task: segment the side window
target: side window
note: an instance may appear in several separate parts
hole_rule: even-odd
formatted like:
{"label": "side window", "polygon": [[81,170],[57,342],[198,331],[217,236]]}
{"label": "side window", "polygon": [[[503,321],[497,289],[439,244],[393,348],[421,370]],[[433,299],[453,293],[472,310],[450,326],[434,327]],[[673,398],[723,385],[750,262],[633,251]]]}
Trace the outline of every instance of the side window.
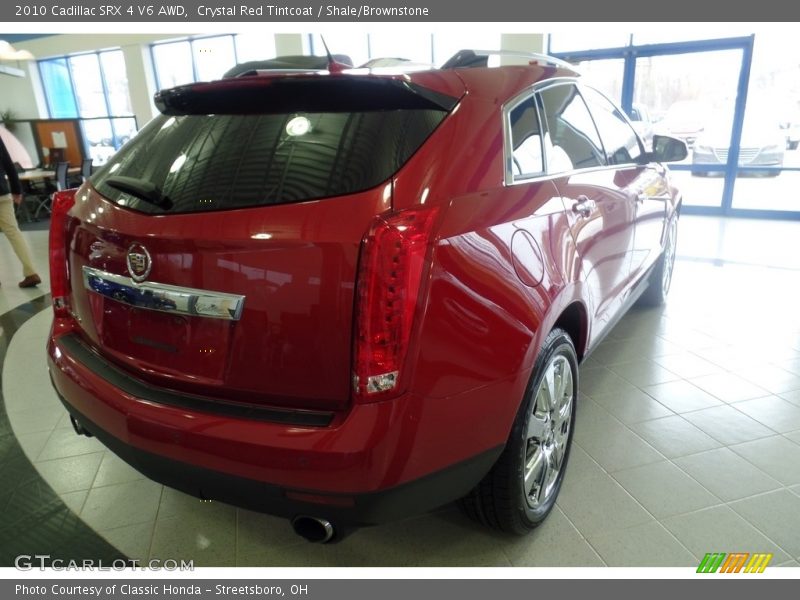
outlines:
{"label": "side window", "polygon": [[537,175],[544,172],[544,167],[541,130],[538,112],[533,97],[529,97],[510,111],[508,116],[511,146],[511,172],[516,180]]}
{"label": "side window", "polygon": [[548,133],[545,137],[545,149],[548,160],[547,170],[551,173],[563,172],[578,169],[606,165],[602,144],[591,116],[575,85],[567,84],[548,88],[539,93],[543,104]]}
{"label": "side window", "polygon": [[635,162],[642,154],[642,149],[635,131],[625,119],[620,110],[601,94],[592,88],[582,87],[582,92],[593,116],[605,148],[609,164],[623,164]]}

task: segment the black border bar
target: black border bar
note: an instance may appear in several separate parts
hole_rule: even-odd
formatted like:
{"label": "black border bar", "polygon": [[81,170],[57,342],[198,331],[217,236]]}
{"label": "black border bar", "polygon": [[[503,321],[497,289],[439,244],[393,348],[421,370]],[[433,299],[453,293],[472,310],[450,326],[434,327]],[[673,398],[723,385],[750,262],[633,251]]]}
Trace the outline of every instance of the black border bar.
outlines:
{"label": "black border bar", "polygon": [[671,0],[667,2],[647,2],[643,0],[608,0],[602,3],[591,0],[574,0],[570,2],[522,2],[515,0],[270,0],[263,1],[247,0],[121,0],[15,0],[0,4],[0,22],[9,24],[28,22],[104,22],[133,23],[171,22],[180,23],[246,22],[283,22],[316,23],[355,22],[367,23],[384,22],[491,22],[530,23],[577,21],[602,23],[663,21],[668,22],[733,22],[785,22],[800,18],[800,4],[778,0],[721,3],[710,0]]}

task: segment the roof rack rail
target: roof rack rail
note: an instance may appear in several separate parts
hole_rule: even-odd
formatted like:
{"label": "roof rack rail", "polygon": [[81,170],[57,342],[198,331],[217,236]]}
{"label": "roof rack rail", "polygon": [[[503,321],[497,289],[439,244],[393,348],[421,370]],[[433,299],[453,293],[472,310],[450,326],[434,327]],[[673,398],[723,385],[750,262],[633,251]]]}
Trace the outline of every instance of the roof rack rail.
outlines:
{"label": "roof rack rail", "polygon": [[[223,79],[245,76],[256,75],[260,73],[293,73],[322,71],[327,70],[329,63],[329,57],[298,55],[289,55],[263,60],[250,61],[238,64],[230,69],[223,75]],[[336,54],[332,59],[348,68],[352,68],[353,64],[349,56]]]}
{"label": "roof rack rail", "polygon": [[464,49],[458,52],[442,65],[441,69],[488,67],[489,56],[504,56],[528,59],[531,64],[539,64],[562,68],[566,69],[576,74],[580,74],[576,66],[564,60],[551,56],[545,54],[521,51],[499,50],[486,50]]}

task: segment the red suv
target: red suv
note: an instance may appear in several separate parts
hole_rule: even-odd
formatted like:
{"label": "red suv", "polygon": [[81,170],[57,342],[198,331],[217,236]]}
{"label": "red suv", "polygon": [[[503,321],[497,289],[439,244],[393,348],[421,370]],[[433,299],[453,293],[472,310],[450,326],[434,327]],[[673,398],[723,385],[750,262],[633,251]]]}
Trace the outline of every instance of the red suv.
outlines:
{"label": "red suv", "polygon": [[649,303],[662,302],[671,282],[680,198],[662,162],[686,157],[683,142],[657,135],[649,153],[622,112],[601,94],[578,81],[568,64],[538,55],[522,66],[487,67],[488,55],[462,50],[441,69],[401,73],[331,67],[328,72],[251,71],[226,79],[163,90],[154,98],[161,113],[81,188],[56,195],[50,236],[51,280],[55,317],[48,345],[50,376],[79,433],[93,435],[150,478],[189,493],[287,517],[307,540],[328,541],[348,528],[398,519],[460,498],[467,512],[486,524],[522,534],[539,524],[553,507],[564,474],[574,427],[579,364],[641,293]]}

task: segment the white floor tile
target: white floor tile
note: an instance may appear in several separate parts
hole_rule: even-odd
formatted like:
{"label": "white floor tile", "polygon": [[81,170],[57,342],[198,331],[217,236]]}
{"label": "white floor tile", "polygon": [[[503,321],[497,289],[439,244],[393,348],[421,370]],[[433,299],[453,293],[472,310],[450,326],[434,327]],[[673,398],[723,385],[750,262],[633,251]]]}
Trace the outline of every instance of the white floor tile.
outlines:
{"label": "white floor tile", "polygon": [[751,418],[731,406],[725,405],[682,414],[685,419],[724,445],[729,445],[753,440],[774,435],[774,431]]}
{"label": "white floor tile", "polygon": [[591,399],[604,408],[623,423],[630,424],[674,415],[674,413],[638,388],[636,389],[592,395]]}
{"label": "white floor tile", "polygon": [[784,433],[800,430],[800,407],[776,396],[762,398],[736,403],[735,408],[777,432]]}
{"label": "white floor tile", "polygon": [[635,390],[635,386],[606,367],[591,368],[581,369],[580,374],[580,389],[582,393],[591,396],[598,394],[609,393],[628,390],[628,391]]}
{"label": "white floor tile", "polygon": [[696,355],[687,352],[681,354],[665,356],[656,358],[656,362],[681,378],[687,379],[697,377],[718,374],[723,371],[720,367]]}
{"label": "white floor tile", "polygon": [[575,440],[589,455],[607,471],[611,472],[653,462],[657,462],[663,458],[661,454],[641,438],[602,408],[592,401],[586,401],[579,406],[576,419]]}
{"label": "white floor tile", "polygon": [[784,392],[777,394],[782,398],[788,401],[797,406],[800,406],[800,390],[794,390],[796,391]]}
{"label": "white floor tile", "polygon": [[781,563],[792,558],[772,540],[768,538],[727,506],[718,506],[685,515],[667,518],[663,521],[663,525],[685,546],[697,557],[703,557],[707,552],[730,551],[740,551],[774,553],[773,563]]}
{"label": "white floor tile", "polygon": [[680,376],[668,370],[656,362],[649,360],[639,360],[612,365],[609,368],[614,372],[635,385],[641,387],[641,386],[654,385],[680,379]]}
{"label": "white floor tile", "polygon": [[566,518],[557,506],[547,520],[529,536],[516,539],[509,539],[502,544],[502,549],[513,566],[520,567],[604,566],[604,562],[598,555],[596,551]]}
{"label": "white floor tile", "polygon": [[662,462],[613,473],[613,477],[643,506],[658,519],[679,514],[691,512],[722,503],[721,501],[690,477],[683,471],[670,462]]}
{"label": "white floor tile", "polygon": [[63,493],[87,490],[91,488],[94,481],[103,456],[102,452],[93,453],[50,460],[38,463],[37,468],[42,476],[57,493]]}
{"label": "white floor tile", "polygon": [[[148,559],[154,531],[155,527],[155,521],[147,522],[104,530],[99,532],[105,539],[129,558],[137,561],[141,564],[145,564]],[[176,555],[171,557],[163,557],[181,561],[182,556]]]}
{"label": "white floor tile", "polygon": [[653,386],[647,386],[642,389],[662,404],[676,413],[682,413],[721,405],[721,401],[685,380],[680,380]]}
{"label": "white floor tile", "polygon": [[589,541],[608,566],[617,567],[693,567],[697,565],[698,559],[690,552],[670,533],[660,523],[652,522],[624,529],[605,532],[590,536]]}
{"label": "white floor tile", "polygon": [[45,461],[54,459],[93,453],[101,452],[105,450],[104,446],[95,438],[90,438],[76,434],[72,429],[54,429],[48,440],[36,459],[36,461]]}
{"label": "white floor tile", "polygon": [[666,457],[673,458],[692,454],[720,447],[720,443],[709,436],[681,416],[673,416],[632,424],[631,428]]}
{"label": "white floor tile", "polygon": [[724,501],[730,501],[743,498],[779,488],[780,483],[727,448],[721,448],[674,459],[675,463],[708,490]]}
{"label": "white floor tile", "polygon": [[800,484],[800,445],[795,444],[783,436],[772,437],[736,445],[730,447],[731,450],[775,479],[786,485]]}
{"label": "white floor tile", "polygon": [[779,545],[794,558],[800,557],[800,498],[786,490],[777,491],[731,503],[730,507],[746,520]]}
{"label": "white floor tile", "polygon": [[123,483],[146,479],[141,473],[111,452],[107,451],[105,453],[94,483],[94,487],[98,487]]}
{"label": "white floor tile", "polygon": [[81,518],[94,528],[101,530],[154,521],[157,514],[161,494],[162,486],[149,480],[144,480],[135,482],[120,484],[91,489],[81,512]]}
{"label": "white floor tile", "polygon": [[181,517],[173,517],[156,521],[149,558],[162,560],[179,558],[194,561],[195,566],[208,566],[223,567],[236,565],[236,537],[235,512],[231,512],[227,518],[199,520],[194,519],[186,520]]}
{"label": "white floor tile", "polygon": [[774,394],[778,394],[785,392],[800,390],[800,376],[773,365],[762,365],[755,367],[748,367],[738,372],[741,376],[750,381]]}
{"label": "white floor tile", "polygon": [[608,474],[587,477],[564,486],[556,503],[583,536],[606,531],[611,531],[652,521],[653,517],[622,487]]}
{"label": "white floor tile", "polygon": [[760,387],[730,372],[725,372],[690,379],[691,383],[721,400],[728,403],[763,397],[769,395],[767,391]]}

